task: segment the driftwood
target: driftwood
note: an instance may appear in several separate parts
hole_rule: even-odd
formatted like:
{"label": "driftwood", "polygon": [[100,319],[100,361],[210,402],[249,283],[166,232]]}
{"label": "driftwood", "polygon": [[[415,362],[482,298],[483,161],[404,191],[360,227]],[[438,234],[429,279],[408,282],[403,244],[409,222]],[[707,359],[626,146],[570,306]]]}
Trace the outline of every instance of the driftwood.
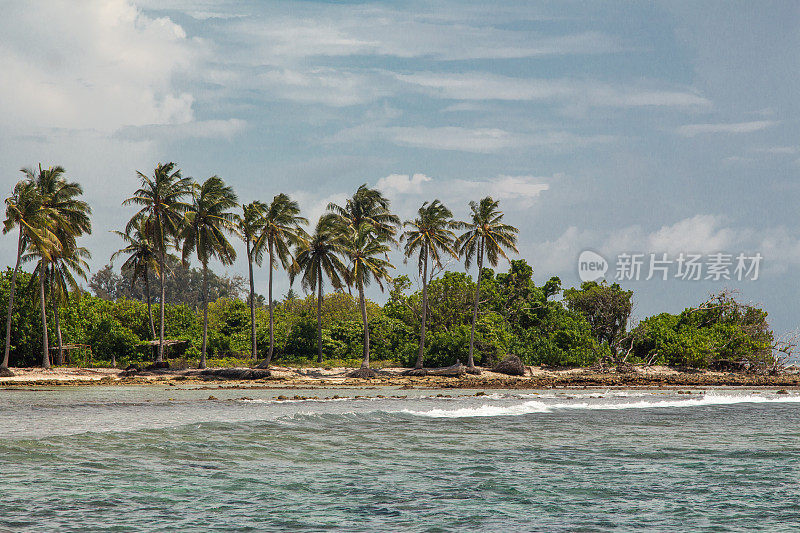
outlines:
{"label": "driftwood", "polygon": [[459,362],[453,365],[446,367],[430,369],[427,369],[427,375],[440,376],[448,376],[461,377],[467,373],[467,369],[464,365]]}
{"label": "driftwood", "polygon": [[220,369],[210,369],[202,370],[199,374],[202,378],[211,379],[226,379],[253,380],[267,378],[271,376],[270,370],[260,369],[228,368],[222,368]]}

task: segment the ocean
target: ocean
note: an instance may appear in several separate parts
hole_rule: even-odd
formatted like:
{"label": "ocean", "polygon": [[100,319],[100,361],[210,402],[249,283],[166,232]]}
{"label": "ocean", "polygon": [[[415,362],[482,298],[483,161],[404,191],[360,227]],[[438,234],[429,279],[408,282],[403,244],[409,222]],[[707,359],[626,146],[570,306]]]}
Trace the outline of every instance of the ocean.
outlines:
{"label": "ocean", "polygon": [[[797,391],[712,389],[685,391],[669,390],[442,390],[382,388],[303,390],[236,389],[157,385],[121,387],[66,387],[0,390],[0,531],[418,531],[423,532],[500,531],[594,532],[599,531],[800,531],[800,395]],[[278,395],[320,398],[275,400]]]}

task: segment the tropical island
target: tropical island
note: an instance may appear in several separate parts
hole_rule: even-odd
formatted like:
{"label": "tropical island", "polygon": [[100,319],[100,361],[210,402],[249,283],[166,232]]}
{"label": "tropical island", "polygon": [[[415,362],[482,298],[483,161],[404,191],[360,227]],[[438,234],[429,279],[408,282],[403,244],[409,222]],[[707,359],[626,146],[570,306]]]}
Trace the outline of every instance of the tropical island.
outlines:
{"label": "tropical island", "polygon": [[[453,386],[452,379],[495,386],[536,387],[564,384],[615,385],[799,385],[797,373],[784,371],[795,345],[775,338],[763,309],[738,302],[732,293],[722,292],[677,314],[661,313],[631,325],[633,292],[615,283],[589,282],[567,289],[556,276],[536,286],[531,265],[515,257],[518,228],[505,224],[499,202],[488,196],[470,203],[471,219],[459,222],[439,198],[422,204],[414,219],[401,221],[382,192],[362,184],[342,205],[332,203],[316,222],[303,217],[298,203],[285,194],[241,205],[235,191],[216,175],[200,183],[184,176],[174,163],[164,163],[148,174],[137,172],[142,186],[123,203],[137,210],[115,230],[122,247],[110,258],[123,260],[119,272],[110,263],[90,276],[87,264],[91,251],[79,245],[80,238],[92,231],[91,208],[82,198],[82,187],[60,167],[26,169],[5,201],[4,233],[17,237],[17,262],[0,275],[0,302],[6,342],[0,372],[4,384],[48,381],[40,370],[67,368],[65,381],[146,382],[154,378],[267,380],[297,383],[341,384],[346,380]],[[212,260],[226,266],[236,262],[235,238],[245,245],[249,279],[219,275],[209,268]],[[407,275],[393,276],[388,253],[395,247],[418,266],[418,289]],[[277,299],[272,291],[274,274],[287,276],[307,293],[303,297],[293,290]],[[256,292],[253,268],[267,268],[266,298]],[[368,299],[364,291],[372,284],[389,294],[383,306]],[[507,272],[492,270],[507,260]],[[468,273],[475,265],[479,283]]]}

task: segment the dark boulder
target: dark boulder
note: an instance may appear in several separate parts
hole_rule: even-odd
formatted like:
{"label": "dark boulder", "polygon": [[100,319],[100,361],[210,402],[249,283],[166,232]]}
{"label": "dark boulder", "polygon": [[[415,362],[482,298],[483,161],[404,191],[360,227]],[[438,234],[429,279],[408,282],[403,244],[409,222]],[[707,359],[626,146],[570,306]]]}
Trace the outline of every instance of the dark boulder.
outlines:
{"label": "dark boulder", "polygon": [[150,371],[154,370],[169,369],[170,365],[168,361],[156,361],[145,367],[145,370]]}
{"label": "dark boulder", "polygon": [[429,373],[427,369],[423,368],[416,368],[412,369],[409,369],[403,372],[402,375],[407,376],[416,376],[418,377],[423,376],[427,376]]}
{"label": "dark boulder", "polygon": [[141,372],[141,369],[136,365],[130,363],[124,370],[119,373],[119,377],[128,377],[135,376]]}
{"label": "dark boulder", "polygon": [[724,372],[742,372],[747,369],[747,365],[742,361],[737,361],[726,359],[720,359],[711,362],[708,367],[710,370]]}
{"label": "dark boulder", "polygon": [[347,377],[364,379],[371,379],[376,377],[377,373],[373,370],[365,367],[360,368],[355,370],[346,375]]}
{"label": "dark boulder", "polygon": [[504,359],[494,367],[492,369],[493,372],[514,376],[525,376],[525,367],[519,357],[512,354]]}

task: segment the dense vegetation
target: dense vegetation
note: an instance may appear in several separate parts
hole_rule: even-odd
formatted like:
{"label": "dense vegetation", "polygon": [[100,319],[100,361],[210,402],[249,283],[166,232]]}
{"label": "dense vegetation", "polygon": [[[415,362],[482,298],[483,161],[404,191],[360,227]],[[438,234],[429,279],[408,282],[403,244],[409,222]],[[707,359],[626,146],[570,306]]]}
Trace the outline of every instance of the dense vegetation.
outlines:
{"label": "dense vegetation", "polygon": [[[700,367],[731,366],[766,370],[776,366],[775,342],[764,311],[721,295],[676,315],[662,313],[629,328],[633,294],[617,285],[591,282],[563,290],[558,277],[536,286],[532,267],[524,260],[510,259],[507,272],[491,270],[511,251],[516,251],[516,229],[503,223],[499,203],[487,197],[471,204],[471,221],[459,223],[439,200],[423,204],[416,218],[401,224],[381,192],[362,185],[344,205],[331,205],[309,236],[297,203],[281,193],[270,203],[253,202],[238,208],[236,194],[215,176],[200,185],[182,177],[173,164],[159,165],[150,177],[139,173],[143,186],[126,202],[140,207],[120,236],[123,247],[115,256],[125,258],[120,272],[109,265],[88,278],[84,264],[89,252],[77,246],[77,238],[91,230],[89,206],[80,201],[81,186],[65,179],[63,168],[28,170],[6,201],[5,233],[18,230],[18,264],[0,274],[0,303],[7,328],[7,358],[1,367],[59,364],[118,365],[169,358],[196,365],[262,364],[347,364],[369,372],[370,358],[382,365],[445,366],[459,362],[490,367],[510,353],[519,356],[526,364],[558,366],[613,365],[639,363]],[[250,279],[216,275],[208,266],[212,257],[229,264],[236,260],[228,237],[237,236],[245,242]],[[419,288],[406,276],[392,277],[387,252],[404,244],[404,254],[418,263]],[[272,297],[272,271],[281,268],[309,294],[301,299],[293,290],[283,297]],[[251,272],[264,262],[270,271],[267,299],[255,293]],[[478,265],[480,284],[467,273],[443,269],[447,257]],[[381,306],[366,299],[364,289],[371,282],[388,291],[388,300]],[[83,277],[93,294],[77,286]],[[194,257],[199,267],[188,265]]]}

